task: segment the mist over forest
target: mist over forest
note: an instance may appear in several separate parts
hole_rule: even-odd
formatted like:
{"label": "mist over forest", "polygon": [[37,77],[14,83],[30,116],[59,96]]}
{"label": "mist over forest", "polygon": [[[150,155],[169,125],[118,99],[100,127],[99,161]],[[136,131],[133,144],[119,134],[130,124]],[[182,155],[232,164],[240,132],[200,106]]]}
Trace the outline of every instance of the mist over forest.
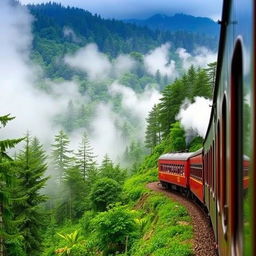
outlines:
{"label": "mist over forest", "polygon": [[[30,244],[23,244],[24,239],[16,235],[26,231],[19,223],[12,232],[8,228],[4,232],[8,234],[14,232],[14,239],[10,238],[5,245],[8,255],[57,255],[56,249],[64,245],[59,239],[56,246],[45,234],[56,235],[60,230],[75,234],[72,226],[65,226],[67,222],[82,226],[98,212],[106,212],[110,204],[121,203],[115,208],[133,222],[133,214],[123,206],[133,200],[137,200],[144,190],[134,192],[127,178],[139,173],[143,173],[143,183],[147,179],[143,170],[155,168],[157,159],[161,153],[173,151],[192,151],[200,147],[207,128],[215,73],[215,63],[217,56],[217,37],[196,32],[178,31],[161,31],[113,20],[103,19],[97,14],[93,15],[87,11],[54,3],[23,6],[14,1],[5,0],[0,2],[0,41],[1,135],[4,140],[22,138],[24,141],[14,141],[3,148],[3,153],[7,152],[14,160],[14,166],[7,167],[13,170],[13,178],[17,181],[18,189],[11,186],[7,193],[19,195],[25,202],[19,204],[25,209],[22,213],[10,202],[11,218],[30,218],[25,214],[28,208],[25,189],[26,178],[38,172],[33,182],[38,182],[35,194],[36,216],[47,215],[44,210],[52,215],[50,229],[45,228],[41,222],[36,224],[40,229],[40,245],[28,238]],[[113,251],[124,250],[123,242],[117,241],[113,249],[105,245],[91,245],[96,254],[87,254],[80,248],[83,254],[73,255],[97,255],[97,251],[104,251],[103,247]],[[98,187],[105,187],[113,190],[113,196],[102,199]],[[136,234],[131,235],[132,239],[139,239],[140,235],[136,233],[133,224],[131,228]],[[155,179],[155,172],[151,170],[148,180]],[[94,220],[96,226],[100,227],[100,220]],[[175,142],[175,137],[180,137],[182,142]],[[41,193],[49,198],[40,198]],[[34,250],[37,245],[42,251]],[[82,157],[87,153],[88,160]],[[100,199],[105,202],[102,207]],[[24,170],[29,173],[26,177]]]}
{"label": "mist over forest", "polygon": [[[111,57],[105,46],[108,40],[107,36],[102,46],[95,38],[95,42],[87,43],[84,36],[76,33],[78,27],[73,28],[63,23],[63,13],[69,13],[70,18],[76,14],[85,16],[84,20],[90,19],[100,21],[102,26],[107,26],[110,21],[101,19],[78,9],[68,9],[55,4],[31,6],[27,9],[19,6],[14,7],[6,6],[2,8],[3,16],[2,21],[4,25],[1,52],[8,57],[2,59],[1,80],[9,82],[0,84],[6,86],[1,104],[2,113],[10,113],[17,117],[5,132],[15,137],[21,137],[28,131],[39,138],[47,148],[52,141],[55,133],[63,128],[75,141],[71,144],[78,145],[78,135],[83,129],[87,132],[94,149],[100,160],[106,154],[116,161],[133,141],[138,141],[143,144],[146,123],[145,119],[148,113],[161,97],[160,92],[166,85],[180,76],[192,65],[196,67],[205,67],[216,59],[216,53],[203,45],[196,45],[190,52],[181,47],[175,48],[174,43],[170,41],[161,40],[158,46],[152,45],[151,49],[143,49],[143,45],[147,45],[143,41],[134,46],[132,40],[136,41],[137,30],[141,31],[148,35],[148,40],[152,40],[149,30],[135,27],[135,33],[130,32],[131,42],[129,54],[121,50]],[[111,23],[128,30],[134,25],[123,24],[118,21],[111,21]],[[54,52],[52,48],[58,48],[60,40],[64,46],[63,52],[58,51]],[[108,143],[104,140],[106,135],[101,132],[102,126],[108,136]],[[125,38],[120,42],[128,44],[128,40]],[[15,15],[5,15],[13,11]],[[58,25],[62,19],[62,28]],[[11,75],[15,69],[15,77]],[[85,26],[84,34],[88,33]],[[15,27],[11,24],[20,24]],[[53,75],[54,69],[58,71]],[[58,72],[63,72],[58,77]],[[117,48],[113,42],[113,48]],[[134,51],[140,48],[142,51]],[[7,104],[12,100],[13,104]],[[117,149],[113,148],[113,143]]]}

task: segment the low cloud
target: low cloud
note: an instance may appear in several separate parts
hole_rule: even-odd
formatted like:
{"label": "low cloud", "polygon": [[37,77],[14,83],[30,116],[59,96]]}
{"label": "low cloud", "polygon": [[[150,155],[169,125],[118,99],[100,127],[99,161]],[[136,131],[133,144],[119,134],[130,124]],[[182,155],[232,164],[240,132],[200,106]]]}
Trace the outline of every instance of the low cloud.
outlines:
{"label": "low cloud", "polygon": [[[85,98],[80,95],[78,89],[78,85],[74,82],[67,82],[55,83],[51,81],[43,81],[40,67],[31,62],[29,58],[31,51],[31,47],[33,38],[31,30],[33,19],[26,8],[19,5],[11,3],[11,1],[0,1],[0,20],[1,24],[0,37],[0,86],[1,92],[0,111],[0,115],[4,115],[9,113],[16,118],[7,125],[1,132],[2,136],[10,138],[13,137],[22,137],[29,130],[33,136],[37,136],[41,142],[48,146],[52,143],[53,136],[60,128],[53,124],[54,117],[65,110],[69,100],[74,99],[85,101]],[[41,90],[36,86],[39,82],[47,84],[48,89],[51,91],[51,94]]]}
{"label": "low cloud", "polygon": [[63,33],[64,37],[69,38],[74,42],[77,43],[81,42],[81,40],[76,34],[70,27],[64,27],[63,29]]}
{"label": "low cloud", "polygon": [[212,101],[203,97],[196,97],[195,96],[193,104],[189,100],[185,100],[181,107],[179,114],[175,118],[180,121],[186,132],[186,137],[190,139],[191,135],[198,135],[204,138],[208,127],[211,110],[211,107]]}
{"label": "low cloud", "polygon": [[121,54],[123,55],[120,55],[114,60],[112,69],[114,74],[117,78],[127,72],[132,70],[136,65],[136,61],[128,55],[127,55]]}
{"label": "low cloud", "polygon": [[215,53],[205,47],[199,47],[194,50],[193,54],[188,53],[186,49],[182,48],[178,48],[176,51],[180,59],[182,64],[182,68],[187,71],[190,67],[192,65],[196,67],[206,68],[207,64],[217,61],[217,53]]}
{"label": "low cloud", "polygon": [[176,68],[175,61],[170,59],[169,56],[169,52],[171,45],[170,43],[166,43],[148,53],[144,58],[144,62],[146,69],[151,75],[155,75],[159,71],[162,76],[168,75],[167,76],[171,79],[172,79],[176,78],[178,74],[177,73]]}
{"label": "low cloud", "polygon": [[135,60],[128,55],[119,55],[116,59],[111,62],[108,58],[104,53],[100,52],[96,44],[92,43],[87,45],[79,50],[73,55],[69,55],[65,56],[64,61],[70,66],[81,71],[85,72],[90,80],[103,80],[110,77],[118,77],[126,72],[131,71],[136,64]]}
{"label": "low cloud", "polygon": [[[78,88],[78,84],[74,81],[54,82],[50,80],[42,80],[40,67],[30,61],[31,49],[33,37],[31,31],[33,19],[25,7],[10,5],[8,1],[0,1],[0,21],[2,25],[0,32],[0,80],[1,96],[0,107],[1,115],[9,113],[17,117],[5,128],[0,130],[3,137],[22,137],[28,129],[33,136],[37,136],[41,142],[50,147],[54,135],[63,127],[57,127],[53,122],[56,116],[65,113],[68,102],[73,99],[74,105],[81,103],[85,104],[91,100],[80,95]],[[116,160],[124,151],[129,142],[123,138],[121,126],[125,124],[127,117],[114,113],[112,104],[107,103],[99,103],[95,110],[95,114],[88,128],[88,136],[94,149],[100,161],[107,152],[110,157]],[[100,80],[111,77],[116,78],[122,74],[131,70],[136,66],[136,62],[128,55],[121,55],[112,61],[104,54],[100,52],[95,44],[89,44],[72,55],[65,56],[65,62],[74,68],[86,72],[90,80]],[[140,128],[136,139],[143,139],[146,125],[145,118],[154,105],[158,103],[161,96],[158,90],[146,87],[144,92],[138,94],[132,89],[122,85],[115,81],[109,88],[110,97],[121,96],[121,113],[125,112],[130,117],[137,121],[135,126]],[[170,43],[157,48],[146,55],[144,61],[148,72],[154,76],[158,69],[161,74],[174,78],[178,75],[174,61],[169,58]],[[179,118],[184,126],[188,126],[195,119],[186,115],[191,107],[185,107],[181,110]],[[84,129],[77,129],[70,134],[73,148],[78,144]],[[40,82],[46,84],[50,93],[39,90],[36,85]],[[201,135],[202,131],[194,123],[191,127]],[[192,56],[186,56],[180,57],[188,61]],[[199,63],[203,62],[199,57],[194,59]],[[202,101],[198,109],[202,111]],[[65,32],[73,36],[70,30]],[[204,56],[202,49],[199,56]],[[202,117],[200,122],[206,118]]]}
{"label": "low cloud", "polygon": [[114,82],[110,87],[109,91],[112,96],[119,95],[121,95],[121,100],[122,108],[130,113],[130,115],[136,119],[139,123],[138,123],[141,129],[137,132],[140,133],[140,138],[144,138],[144,136],[146,125],[146,121],[145,119],[149,112],[152,108],[154,105],[158,103],[161,96],[160,92],[153,88],[146,87],[143,93],[138,94],[134,90],[130,88],[120,84],[118,82]]}
{"label": "low cloud", "polygon": [[89,134],[89,138],[97,156],[98,161],[101,161],[107,153],[109,157],[115,161],[117,161],[119,156],[121,156],[124,152],[126,145],[122,137],[121,130],[117,127],[117,123],[120,122],[120,118],[113,112],[110,105],[101,103],[97,107],[95,112],[95,116],[91,124],[91,131]]}
{"label": "low cloud", "polygon": [[108,77],[111,71],[112,66],[109,60],[106,55],[100,52],[99,52],[98,48],[96,44],[88,44],[88,45],[80,49],[73,55],[67,55],[64,59],[67,64],[74,68],[87,73],[89,79],[94,80],[100,79],[104,79]]}
{"label": "low cloud", "polygon": [[33,85],[36,81],[39,68],[31,64],[29,58],[32,40],[31,27],[33,18],[28,12],[26,8],[13,4],[9,1],[0,1],[0,21],[1,25],[0,36],[0,77],[1,99],[0,103],[1,115],[9,113],[17,118],[14,121],[10,122],[6,128],[1,130],[1,133],[9,137],[22,137],[27,130],[33,130],[33,133],[39,137],[49,138],[49,117],[53,116],[58,111],[61,106],[55,105],[54,99],[36,89]]}

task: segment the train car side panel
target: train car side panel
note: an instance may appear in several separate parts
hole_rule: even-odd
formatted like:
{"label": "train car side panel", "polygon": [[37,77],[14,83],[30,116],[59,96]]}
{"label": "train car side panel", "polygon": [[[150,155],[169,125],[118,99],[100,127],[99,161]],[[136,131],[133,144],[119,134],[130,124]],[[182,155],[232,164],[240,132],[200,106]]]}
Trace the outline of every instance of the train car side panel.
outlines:
{"label": "train car side panel", "polygon": [[202,150],[198,153],[200,154],[195,153],[189,160],[190,169],[189,180],[189,187],[192,193],[203,203],[204,203],[204,194],[203,175],[203,165]]}

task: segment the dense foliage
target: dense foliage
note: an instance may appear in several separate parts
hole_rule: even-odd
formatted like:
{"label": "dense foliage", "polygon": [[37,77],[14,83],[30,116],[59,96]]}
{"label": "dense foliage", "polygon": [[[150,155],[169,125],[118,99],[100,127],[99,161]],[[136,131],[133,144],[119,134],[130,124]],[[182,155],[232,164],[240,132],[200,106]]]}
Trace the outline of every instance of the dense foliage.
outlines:
{"label": "dense foliage", "polygon": [[[145,185],[157,179],[157,159],[163,153],[173,151],[196,150],[201,147],[203,141],[202,137],[195,137],[190,141],[186,141],[184,127],[175,119],[186,97],[193,102],[195,95],[211,99],[216,69],[215,64],[210,64],[207,69],[198,69],[193,66],[186,72],[180,68],[182,77],[172,81],[166,76],[161,75],[159,70],[153,75],[146,72],[143,62],[143,54],[168,41],[172,41],[173,47],[168,54],[174,58],[178,58],[173,51],[178,47],[184,47],[190,52],[200,44],[215,49],[215,40],[209,36],[185,32],[155,31],[114,20],[106,20],[81,9],[66,7],[53,3],[37,5],[29,5],[29,10],[35,17],[33,28],[34,38],[32,56],[33,61],[41,65],[44,71],[44,78],[52,78],[57,85],[62,85],[65,79],[72,79],[79,87],[79,95],[83,100],[78,102],[70,100],[62,113],[55,117],[54,125],[62,128],[52,139],[53,143],[47,154],[39,140],[28,135],[21,139],[8,139],[0,141],[0,256],[38,256],[69,255],[78,256],[115,255],[191,255],[191,244],[186,242],[192,239],[190,220],[185,209],[166,198],[149,192]],[[95,42],[111,61],[121,53],[126,53],[138,63],[134,69],[117,77],[109,77],[104,80],[90,80],[86,74],[69,68],[63,61],[65,54],[73,52],[90,42]],[[95,114],[95,108],[102,102],[111,105],[113,112],[123,117],[114,121],[121,132],[122,141],[126,142],[127,147],[120,159],[121,165],[114,163],[107,154],[100,163],[96,163],[96,156],[85,131],[90,131],[92,119]],[[145,147],[142,140],[137,139],[136,132],[143,129],[137,119],[129,111],[121,108],[121,95],[111,95],[107,92],[115,79],[134,93],[142,93],[149,88],[162,90],[160,103],[154,106],[148,115],[145,139]],[[54,91],[46,79],[37,83],[38,88],[54,96]],[[23,148],[15,153],[13,159],[5,152],[23,140]],[[72,150],[70,136],[75,131],[80,137],[80,144]],[[9,115],[0,117],[1,129],[13,118]]]}
{"label": "dense foliage", "polygon": [[33,49],[33,57],[44,66],[48,77],[62,77],[66,79],[73,76],[75,72],[71,70],[61,61],[61,57],[70,52],[73,52],[80,47],[92,42],[96,43],[101,51],[107,54],[112,58],[122,53],[130,53],[134,52],[145,53],[154,48],[166,42],[172,42],[174,48],[182,47],[191,52],[195,47],[204,45],[204,46],[214,50],[217,48],[217,40],[216,36],[211,36],[200,33],[186,32],[181,29],[178,31],[154,31],[147,28],[125,23],[117,20],[104,19],[96,14],[94,15],[87,11],[72,7],[64,7],[56,3],[46,3],[48,4],[28,5],[29,10],[35,18],[33,29],[34,36]]}
{"label": "dense foliage", "polygon": [[[172,83],[164,88],[162,92],[162,96],[158,105],[155,105],[149,114],[147,120],[147,127],[145,141],[146,146],[151,149],[151,153],[157,145],[161,144],[162,140],[167,140],[169,145],[164,151],[169,152],[182,151],[186,150],[185,133],[177,122],[176,124],[176,119],[182,105],[186,98],[193,101],[194,97],[199,96],[210,99],[213,91],[211,79],[213,71],[215,73],[215,65],[210,63],[209,68],[196,70],[193,66],[179,79],[177,79]],[[202,139],[196,139],[191,146],[194,149],[198,149],[197,142],[199,146],[202,145]]]}

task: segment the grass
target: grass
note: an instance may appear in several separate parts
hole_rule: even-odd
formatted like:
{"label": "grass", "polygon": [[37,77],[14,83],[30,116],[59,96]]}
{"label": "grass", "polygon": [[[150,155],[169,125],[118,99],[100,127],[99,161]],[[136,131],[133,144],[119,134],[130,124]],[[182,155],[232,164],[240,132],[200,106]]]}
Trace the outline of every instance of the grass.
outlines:
{"label": "grass", "polygon": [[172,201],[168,198],[157,194],[153,192],[147,192],[146,197],[140,210],[141,215],[147,223],[142,231],[143,235],[135,242],[130,251],[132,256],[139,256],[152,255],[150,256],[175,255],[184,256],[193,255],[192,242],[193,235],[191,221],[186,209],[182,206]]}
{"label": "grass", "polygon": [[192,242],[193,234],[191,219],[185,207],[175,202],[163,195],[150,191],[146,188],[146,184],[157,180],[157,169],[152,169],[148,171],[132,177],[125,182],[124,191],[134,208],[140,212],[140,216],[144,223],[140,238],[131,246],[130,253],[129,255],[136,256],[144,256],[148,255],[153,256],[173,255],[186,256],[193,255],[193,246]]}

